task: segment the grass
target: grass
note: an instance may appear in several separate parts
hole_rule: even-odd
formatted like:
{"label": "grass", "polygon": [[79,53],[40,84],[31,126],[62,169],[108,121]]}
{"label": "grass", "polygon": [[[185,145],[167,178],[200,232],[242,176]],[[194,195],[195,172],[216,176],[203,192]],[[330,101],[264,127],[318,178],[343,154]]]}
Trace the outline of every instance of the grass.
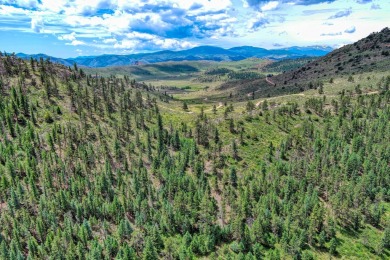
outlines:
{"label": "grass", "polygon": [[[209,89],[214,89],[228,79],[224,77],[220,80],[213,80],[210,82],[199,82],[198,78],[202,76],[207,70],[217,68],[226,68],[233,71],[239,72],[258,71],[264,66],[270,62],[268,61],[255,58],[251,58],[242,61],[226,62],[202,61],[161,62],[162,63],[127,66],[100,68],[83,68],[89,74],[98,74],[105,77],[112,75],[116,75],[120,77],[126,75],[139,81],[156,86],[172,87],[180,89],[182,91],[175,91],[173,88],[166,92],[170,94],[174,94],[177,99],[203,99],[209,95]],[[199,95],[186,95],[190,92],[194,92],[197,91]]]}
{"label": "grass", "polygon": [[[370,225],[366,225],[360,230],[358,232],[341,229],[338,230],[337,235],[338,240],[337,255],[331,257],[337,259],[386,259],[390,257],[390,250],[385,250],[382,258],[375,254],[375,251],[382,237],[383,231],[379,230],[375,228]],[[324,251],[318,251],[317,249],[316,254],[317,259],[329,259],[330,257],[329,253]],[[387,208],[389,205],[387,202]]]}

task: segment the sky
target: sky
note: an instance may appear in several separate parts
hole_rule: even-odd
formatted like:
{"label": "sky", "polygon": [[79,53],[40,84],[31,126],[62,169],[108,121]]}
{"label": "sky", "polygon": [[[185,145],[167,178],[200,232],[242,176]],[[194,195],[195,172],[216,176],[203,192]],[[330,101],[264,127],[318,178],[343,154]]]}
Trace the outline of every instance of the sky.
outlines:
{"label": "sky", "polygon": [[295,46],[303,46],[322,45],[336,48],[356,41],[384,28],[390,26],[390,0],[280,0],[276,1],[258,0],[0,0],[0,51],[31,54],[44,53],[52,56],[64,58],[80,56],[93,56],[105,54],[126,54],[167,50],[181,50],[203,45],[209,45],[227,48],[239,46],[253,46],[271,49]]}

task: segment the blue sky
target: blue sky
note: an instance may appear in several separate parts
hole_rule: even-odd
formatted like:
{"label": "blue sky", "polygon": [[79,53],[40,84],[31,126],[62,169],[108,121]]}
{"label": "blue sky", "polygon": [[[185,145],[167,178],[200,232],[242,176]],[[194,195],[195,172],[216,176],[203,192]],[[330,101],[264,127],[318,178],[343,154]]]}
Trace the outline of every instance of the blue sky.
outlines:
{"label": "blue sky", "polygon": [[375,31],[379,31],[390,24],[390,0],[283,0],[275,1],[253,0],[0,0],[0,50],[10,52],[41,53],[64,58],[69,57],[108,54],[124,54],[165,50],[180,50],[202,45],[213,45],[226,48],[245,45],[268,48],[268,49],[295,46],[326,45],[336,47],[358,40]]}

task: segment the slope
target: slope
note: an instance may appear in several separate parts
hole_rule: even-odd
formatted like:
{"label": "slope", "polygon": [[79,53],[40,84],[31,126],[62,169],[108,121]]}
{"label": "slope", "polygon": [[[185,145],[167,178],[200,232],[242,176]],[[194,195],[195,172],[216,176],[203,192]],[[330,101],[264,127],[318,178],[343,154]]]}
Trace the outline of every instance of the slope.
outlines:
{"label": "slope", "polygon": [[309,63],[296,70],[279,75],[273,79],[278,84],[291,86],[296,84],[301,85],[307,84],[311,81],[315,81],[319,79],[330,78],[339,75],[347,75],[364,72],[378,70],[387,70],[390,66],[390,29],[385,27],[382,31],[370,34],[369,36],[354,43],[345,46],[333,51],[325,56]]}
{"label": "slope", "polygon": [[361,91],[344,91],[340,95],[328,94],[332,86],[324,88],[325,97],[312,96],[303,102],[302,97],[280,102],[260,100],[259,106],[252,102],[221,104],[215,107],[189,106],[186,111],[180,102],[176,102],[153,86],[138,83],[128,78],[89,76],[76,67],[70,68],[41,60],[26,61],[7,55],[0,61],[0,259],[174,259],[221,258],[226,259],[353,258],[376,259],[389,257],[390,240],[389,210],[390,114],[390,76],[385,74],[371,78],[376,87],[362,86]]}
{"label": "slope", "polygon": [[321,86],[324,81],[332,81],[332,78],[346,76],[353,76],[353,74],[374,71],[387,71],[390,66],[390,29],[385,27],[382,31],[370,34],[369,36],[354,43],[345,46],[333,51],[325,56],[304,64],[299,68],[276,75],[272,77],[272,85],[266,79],[246,80],[238,82],[228,82],[220,86],[220,89],[235,93],[235,100],[245,100],[248,94],[252,95],[255,91],[256,97],[262,97],[298,93],[308,89],[317,88]]}

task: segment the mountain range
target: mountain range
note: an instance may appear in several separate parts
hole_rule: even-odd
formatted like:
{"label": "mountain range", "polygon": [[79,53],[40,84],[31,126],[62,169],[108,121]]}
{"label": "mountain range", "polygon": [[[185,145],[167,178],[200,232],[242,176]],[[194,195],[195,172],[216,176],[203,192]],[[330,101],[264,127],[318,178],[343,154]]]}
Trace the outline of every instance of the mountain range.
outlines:
{"label": "mountain range", "polygon": [[190,49],[179,51],[162,51],[151,53],[144,53],[125,55],[112,55],[90,56],[84,56],[73,58],[64,59],[53,57],[43,54],[35,54],[31,55],[18,52],[17,56],[24,59],[30,59],[31,57],[35,59],[50,59],[51,61],[63,64],[67,66],[71,66],[75,63],[81,66],[96,68],[103,67],[133,65],[153,63],[169,61],[182,61],[186,60],[190,61],[199,60],[222,61],[238,61],[253,57],[260,58],[264,58],[277,60],[286,59],[293,59],[305,57],[322,56],[333,50],[330,46],[291,47],[282,49],[276,49],[270,50],[262,48],[247,46],[236,47],[228,49],[210,46],[201,46]]}

